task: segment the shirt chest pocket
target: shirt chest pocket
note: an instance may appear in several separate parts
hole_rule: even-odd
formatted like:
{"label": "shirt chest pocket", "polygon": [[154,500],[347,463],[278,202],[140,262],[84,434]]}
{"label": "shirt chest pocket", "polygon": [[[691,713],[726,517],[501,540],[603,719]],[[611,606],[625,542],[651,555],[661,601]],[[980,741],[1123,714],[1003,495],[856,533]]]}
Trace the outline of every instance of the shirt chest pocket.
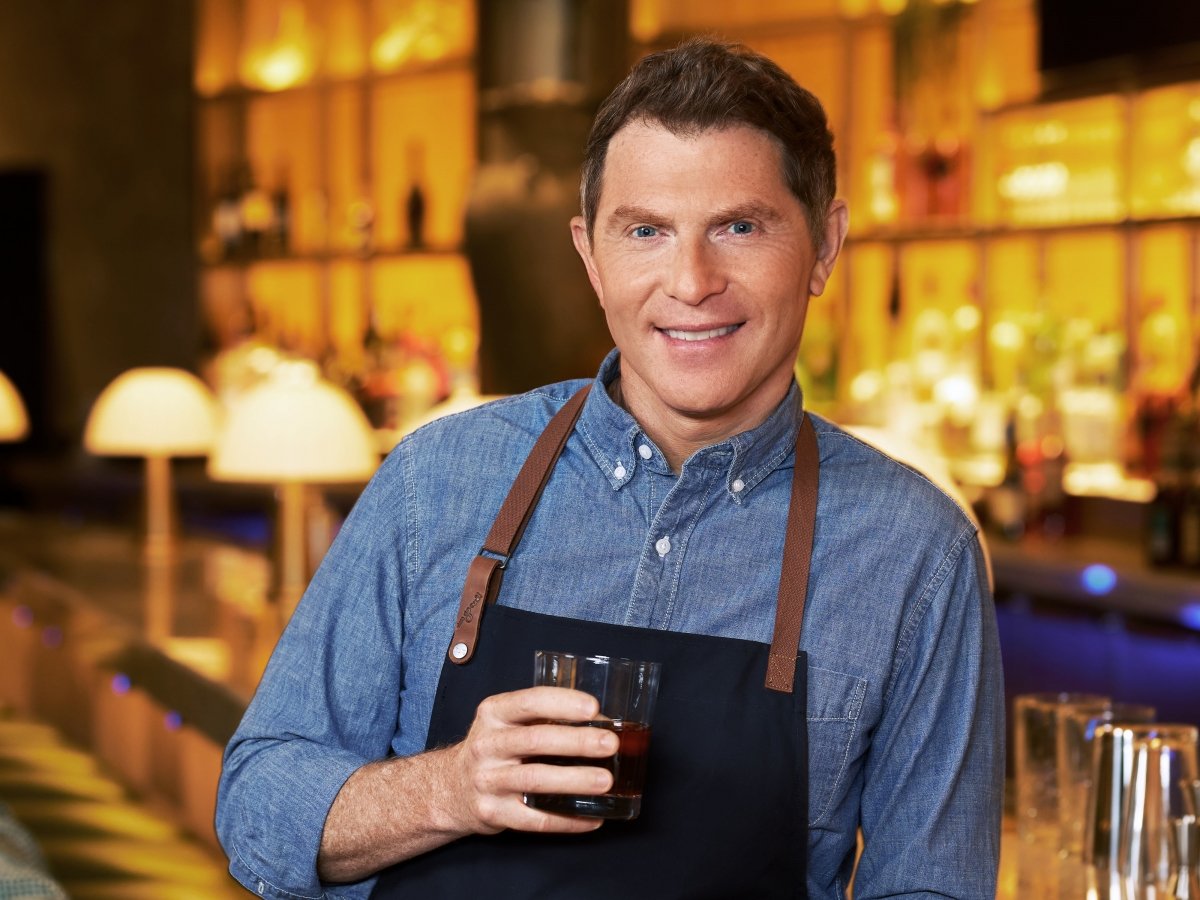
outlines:
{"label": "shirt chest pocket", "polygon": [[867,685],[866,679],[810,665],[807,672],[807,720],[809,783],[808,787],[809,827],[818,827],[828,813],[832,800],[844,791],[854,744],[860,724],[859,720]]}

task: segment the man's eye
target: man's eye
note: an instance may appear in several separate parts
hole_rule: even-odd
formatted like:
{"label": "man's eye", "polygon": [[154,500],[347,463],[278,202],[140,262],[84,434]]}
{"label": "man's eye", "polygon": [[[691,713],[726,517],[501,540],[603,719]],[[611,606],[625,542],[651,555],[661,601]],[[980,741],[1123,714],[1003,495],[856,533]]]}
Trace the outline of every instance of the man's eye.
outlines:
{"label": "man's eye", "polygon": [[734,234],[742,235],[752,233],[754,230],[754,226],[752,223],[744,221],[739,221],[732,223],[729,227],[729,231]]}
{"label": "man's eye", "polygon": [[636,226],[633,232],[633,235],[638,238],[649,238],[654,236],[658,233],[655,227],[647,225]]}

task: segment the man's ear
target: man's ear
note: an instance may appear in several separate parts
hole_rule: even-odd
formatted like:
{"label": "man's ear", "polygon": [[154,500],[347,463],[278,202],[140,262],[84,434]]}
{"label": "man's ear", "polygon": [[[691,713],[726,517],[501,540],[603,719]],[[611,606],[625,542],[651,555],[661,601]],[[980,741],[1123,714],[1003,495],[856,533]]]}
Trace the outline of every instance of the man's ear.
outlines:
{"label": "man's ear", "polygon": [[831,205],[824,224],[824,232],[818,244],[818,255],[810,277],[809,290],[810,295],[817,296],[821,295],[832,272],[848,231],[848,208],[843,200],[835,200]]}
{"label": "man's ear", "polygon": [[603,291],[597,268],[592,253],[592,245],[588,235],[585,221],[582,216],[576,216],[571,219],[570,225],[573,243],[584,264],[590,282],[603,308],[604,302]]}

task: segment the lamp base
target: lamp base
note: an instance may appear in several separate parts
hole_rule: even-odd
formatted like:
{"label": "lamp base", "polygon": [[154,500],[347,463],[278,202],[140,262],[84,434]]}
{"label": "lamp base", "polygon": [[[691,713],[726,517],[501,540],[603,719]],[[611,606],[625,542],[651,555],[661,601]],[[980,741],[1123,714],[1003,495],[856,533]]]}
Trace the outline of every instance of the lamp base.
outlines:
{"label": "lamp base", "polygon": [[161,455],[149,455],[145,459],[146,529],[143,557],[147,563],[157,564],[169,562],[175,554],[174,524],[173,520],[170,457]]}
{"label": "lamp base", "polygon": [[294,611],[308,584],[309,575],[307,531],[307,486],[301,482],[289,481],[279,485],[276,492],[278,498],[275,573],[277,581],[273,594],[285,623]]}

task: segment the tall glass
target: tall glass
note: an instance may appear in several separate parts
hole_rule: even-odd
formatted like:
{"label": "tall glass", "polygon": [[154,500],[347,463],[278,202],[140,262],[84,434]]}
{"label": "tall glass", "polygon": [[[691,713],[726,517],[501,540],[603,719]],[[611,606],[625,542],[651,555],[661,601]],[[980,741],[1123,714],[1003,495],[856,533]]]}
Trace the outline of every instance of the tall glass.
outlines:
{"label": "tall glass", "polygon": [[1155,708],[1146,705],[1123,703],[1080,704],[1059,717],[1057,736],[1057,770],[1059,805],[1059,896],[1065,900],[1076,900],[1085,894],[1085,873],[1083,865],[1083,845],[1089,795],[1093,791],[1094,739],[1097,730],[1101,725],[1116,723],[1134,724],[1152,722],[1156,716]]}
{"label": "tall glass", "polygon": [[1013,701],[1016,813],[1019,842],[1018,889],[1021,897],[1055,897],[1058,893],[1058,849],[1061,844],[1057,766],[1057,735],[1059,719],[1076,709],[1103,707],[1112,701],[1103,695],[1061,692],[1019,695]]}
{"label": "tall glass", "polygon": [[1127,724],[1113,722],[1098,726],[1093,739],[1093,789],[1089,794],[1084,834],[1083,859],[1089,900],[1135,900],[1164,897],[1160,861],[1164,853],[1169,867],[1172,839],[1168,833],[1169,819],[1189,810],[1186,780],[1195,777],[1197,732],[1194,726],[1161,723]]}
{"label": "tall glass", "polygon": [[1176,829],[1194,803],[1184,793],[1197,776],[1197,729],[1191,725],[1156,725],[1136,736],[1131,745],[1132,760],[1128,803],[1124,812],[1119,848],[1119,867],[1129,900],[1154,900],[1165,897],[1168,886],[1180,868],[1179,849]]}

